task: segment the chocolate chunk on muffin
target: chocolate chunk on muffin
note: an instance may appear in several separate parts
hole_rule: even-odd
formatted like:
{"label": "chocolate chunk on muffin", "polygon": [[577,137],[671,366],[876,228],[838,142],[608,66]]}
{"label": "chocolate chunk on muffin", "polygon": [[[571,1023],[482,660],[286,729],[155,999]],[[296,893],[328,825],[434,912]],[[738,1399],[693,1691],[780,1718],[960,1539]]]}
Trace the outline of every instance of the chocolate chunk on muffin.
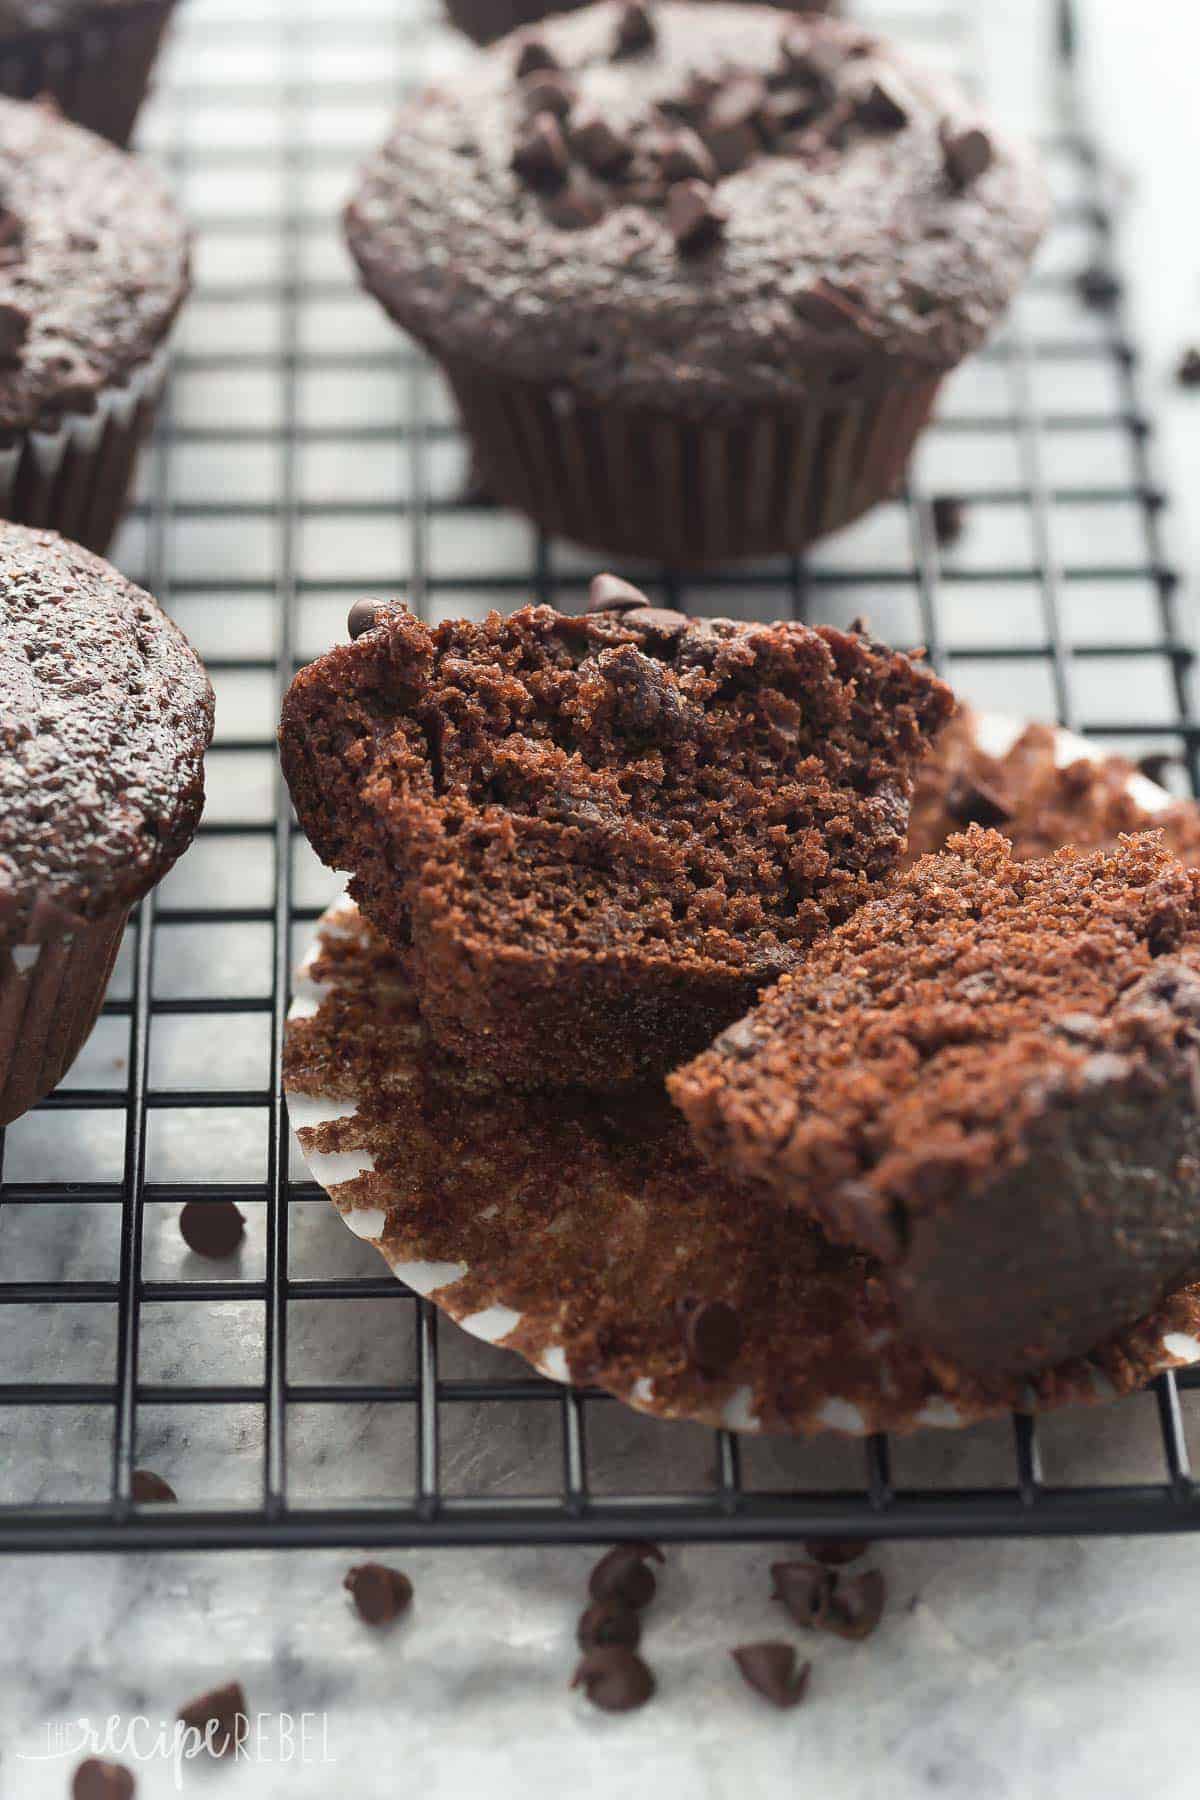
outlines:
{"label": "chocolate chunk on muffin", "polygon": [[0,523],[0,1126],[9,1123],[53,1087],[70,1066],[94,1023],[130,909],[171,867],[193,836],[203,801],[203,757],[212,735],[213,697],[204,669],[181,633],[152,600],[97,557],[53,534]]}
{"label": "chocolate chunk on muffin", "polygon": [[[550,14],[578,10],[587,0],[446,0],[446,11],[452,23],[478,44],[487,45],[519,28],[536,24]],[[648,47],[652,40],[653,25],[651,5],[641,0],[626,0],[621,9],[620,39],[627,55]],[[772,4],[787,5],[790,11],[798,13],[835,13],[841,10],[839,0],[770,0]]]}
{"label": "chocolate chunk on muffin", "polygon": [[992,755],[979,741],[979,719],[968,709],[961,709],[939,735],[936,745],[917,771],[910,818],[907,864],[944,847],[949,838],[974,824],[997,828],[1009,839],[1018,860],[1033,860],[1068,845],[1086,849],[1115,847],[1122,834],[1159,830],[1168,848],[1187,865],[1200,865],[1200,809],[1194,800],[1175,800],[1155,809],[1141,803],[1148,795],[1146,779],[1124,758],[1113,756],[1060,758],[1062,735],[1053,724],[1031,723],[1003,755]]}
{"label": "chocolate chunk on muffin", "polygon": [[796,550],[893,493],[943,377],[986,337],[1019,286],[1047,215],[1043,186],[1029,159],[984,124],[959,90],[860,28],[757,6],[663,2],[642,12],[650,31],[635,50],[625,43],[627,9],[604,2],[503,40],[448,83],[408,103],[347,211],[347,235],[367,289],[445,368],[486,486],[546,529],[610,551],[689,564]]}
{"label": "chocolate chunk on muffin", "polygon": [[1200,876],[1182,867],[1153,835],[1127,839],[1114,852],[1063,852],[1039,862],[1019,863],[999,835],[976,828],[925,859],[826,940],[751,1013],[668,1084],[701,1146],[722,1167],[815,1218],[834,1240],[856,1245],[881,1259],[903,1328],[957,1365],[988,1374],[1035,1369],[1091,1348],[1200,1269]]}
{"label": "chocolate chunk on muffin", "polygon": [[299,673],[284,703],[281,741],[284,768],[302,826],[324,862],[351,872],[354,898],[394,944],[410,942],[428,1025],[446,1046],[516,1082],[611,1086],[667,1070],[740,1015],[760,989],[801,959],[813,940],[876,893],[903,851],[912,768],[953,702],[926,667],[858,635],[786,622],[763,626],[693,618],[627,602],[576,618],[543,606],[430,628],[405,611],[380,610],[372,627]]}
{"label": "chocolate chunk on muffin", "polygon": [[117,144],[128,143],[176,0],[0,0],[0,92],[13,98],[30,100],[49,95],[65,116]]}
{"label": "chocolate chunk on muffin", "polygon": [[189,286],[188,233],[155,172],[39,105],[0,99],[0,517],[51,528],[94,550],[106,549],[123,509],[139,446],[153,422],[164,377],[166,339]]}

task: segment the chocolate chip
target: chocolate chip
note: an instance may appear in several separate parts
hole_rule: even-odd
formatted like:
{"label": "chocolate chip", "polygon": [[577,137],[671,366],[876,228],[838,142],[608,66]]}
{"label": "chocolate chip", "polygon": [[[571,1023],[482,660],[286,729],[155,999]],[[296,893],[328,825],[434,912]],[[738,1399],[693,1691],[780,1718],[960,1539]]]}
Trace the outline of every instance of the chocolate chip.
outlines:
{"label": "chocolate chip", "polygon": [[655,1691],[654,1677],[641,1659],[629,1649],[616,1646],[606,1646],[591,1650],[580,1661],[570,1684],[572,1688],[584,1687],[589,1702],[602,1710],[618,1713],[635,1709],[646,1703]]}
{"label": "chocolate chip", "polygon": [[887,74],[879,74],[856,97],[856,115],[864,125],[886,131],[897,130],[906,123],[909,115],[907,101],[896,83]]}
{"label": "chocolate chip", "polygon": [[594,1567],[589,1578],[589,1592],[593,1600],[614,1602],[628,1609],[641,1610],[654,1598],[657,1586],[652,1570],[646,1565],[649,1560],[663,1562],[662,1552],[655,1544],[637,1540],[613,1547]]}
{"label": "chocolate chip", "polygon": [[730,1652],[744,1681],[777,1708],[793,1708],[805,1698],[811,1673],[811,1664],[806,1662],[796,1669],[796,1653],[791,1645],[781,1642],[763,1642],[739,1646]]}
{"label": "chocolate chip", "polygon": [[245,1236],[245,1217],[233,1202],[221,1200],[188,1202],[183,1206],[179,1219],[179,1228],[184,1241],[194,1253],[211,1259],[220,1259],[231,1256]]}
{"label": "chocolate chip", "polygon": [[589,173],[580,169],[572,169],[565,185],[549,195],[543,202],[546,213],[553,223],[567,230],[582,229],[599,221],[608,209],[604,191]]}
{"label": "chocolate chip", "polygon": [[29,314],[20,306],[10,302],[0,302],[0,362],[10,363],[16,360],[27,339],[30,322]]}
{"label": "chocolate chip", "polygon": [[572,123],[570,135],[571,147],[589,167],[599,174],[610,174],[628,163],[632,154],[631,147],[627,140],[616,131],[602,113],[592,110],[578,116]]}
{"label": "chocolate chip", "polygon": [[759,1035],[752,1020],[747,1017],[734,1023],[718,1036],[713,1047],[723,1053],[741,1059],[753,1054],[759,1043]]}
{"label": "chocolate chip", "polygon": [[1076,290],[1083,304],[1094,310],[1109,310],[1120,298],[1123,290],[1121,281],[1111,270],[1100,264],[1092,264],[1081,271],[1075,282]]}
{"label": "chocolate chip", "polygon": [[586,609],[588,613],[640,611],[650,609],[646,595],[629,583],[610,573],[601,573],[592,580],[589,589],[589,599]]}
{"label": "chocolate chip", "polygon": [[965,530],[966,508],[964,501],[959,496],[944,494],[935,496],[931,503],[932,520],[936,541],[943,547],[952,546],[960,540]]}
{"label": "chocolate chip", "polygon": [[72,1784],[72,1800],[131,1800],[135,1792],[135,1780],[133,1774],[121,1764],[90,1757],[77,1767]]}
{"label": "chocolate chip", "polygon": [[152,1471],[137,1468],[131,1475],[131,1496],[136,1503],[167,1502],[177,1502],[177,1495],[170,1485],[161,1477]]}
{"label": "chocolate chip", "polygon": [[1177,364],[1176,379],[1180,386],[1188,389],[1200,386],[1200,348],[1193,346],[1185,350]]}
{"label": "chocolate chip", "polygon": [[834,1578],[830,1570],[817,1563],[796,1561],[771,1564],[773,1584],[772,1598],[782,1603],[796,1624],[808,1629],[819,1628],[824,1622],[833,1588]]}
{"label": "chocolate chip", "polygon": [[639,1617],[635,1611],[610,1601],[602,1601],[590,1605],[581,1616],[577,1631],[577,1640],[581,1649],[587,1651],[602,1647],[619,1647],[636,1649],[640,1640],[641,1628]]}
{"label": "chocolate chip", "polygon": [[390,1623],[407,1611],[413,1599],[413,1585],[403,1572],[376,1562],[353,1566],[345,1575],[342,1585],[351,1595],[359,1615],[366,1623],[377,1626]]}
{"label": "chocolate chip", "polygon": [[886,1597],[886,1585],[882,1572],[871,1570],[854,1577],[839,1576],[836,1580],[823,1623],[823,1628],[843,1638],[854,1640],[864,1639],[874,1632],[882,1618]]}
{"label": "chocolate chip", "polygon": [[719,88],[709,104],[708,121],[718,130],[728,130],[753,123],[764,108],[767,90],[764,82],[756,75],[741,75],[732,78]]}
{"label": "chocolate chip", "polygon": [[818,279],[811,288],[793,297],[793,309],[809,323],[821,330],[831,330],[860,323],[860,314],[850,295],[822,279]]}
{"label": "chocolate chip", "polygon": [[631,610],[626,613],[623,621],[626,625],[640,629],[653,639],[669,643],[683,636],[690,624],[687,616],[671,609],[646,606],[637,610]]}
{"label": "chocolate chip", "polygon": [[212,1755],[221,1756],[246,1740],[250,1728],[245,1695],[240,1683],[232,1682],[204,1694],[180,1708],[177,1716],[180,1722],[199,1733]]}
{"label": "chocolate chip", "polygon": [[557,70],[560,66],[559,59],[542,38],[535,35],[529,35],[520,40],[517,52],[516,65],[516,75],[520,78],[542,70]]}
{"label": "chocolate chip", "polygon": [[990,167],[994,157],[993,143],[987,132],[979,126],[957,126],[947,121],[943,123],[939,134],[946,171],[951,183],[960,190],[968,187]]}
{"label": "chocolate chip", "polygon": [[386,603],[378,600],[362,599],[353,604],[347,617],[347,631],[351,640],[356,640],[382,622],[383,616],[389,609]]}
{"label": "chocolate chip", "polygon": [[812,89],[795,86],[778,88],[767,96],[761,123],[772,137],[794,131],[810,123],[821,109],[822,102]]}
{"label": "chocolate chip", "polygon": [[952,781],[946,795],[946,809],[953,819],[964,826],[973,824],[985,828],[1000,826],[1014,817],[1012,808],[1002,793],[994,786],[978,775],[962,773]]}
{"label": "chocolate chip", "polygon": [[511,167],[533,186],[552,188],[560,186],[566,176],[569,164],[569,154],[560,123],[554,113],[547,111],[533,115],[521,128],[511,157]]}
{"label": "chocolate chip", "polygon": [[652,144],[652,151],[659,161],[663,175],[671,182],[694,179],[713,184],[717,178],[716,165],[707,147],[697,133],[687,127],[681,127],[674,131],[665,133]]}
{"label": "chocolate chip", "polygon": [[805,1540],[804,1547],[809,1556],[829,1567],[843,1566],[859,1559],[867,1553],[871,1546],[868,1540],[820,1540]]}
{"label": "chocolate chip", "polygon": [[1181,760],[1178,756],[1168,752],[1157,751],[1145,754],[1137,759],[1136,766],[1139,772],[1151,781],[1161,786],[1167,786],[1169,773],[1174,768],[1181,767]]}
{"label": "chocolate chip", "polygon": [[654,45],[657,38],[657,31],[650,9],[640,0],[627,0],[618,17],[613,53],[614,57],[635,54]]}
{"label": "chocolate chip", "polygon": [[526,112],[531,115],[546,111],[560,118],[568,116],[578,91],[568,76],[557,71],[546,70],[537,72],[521,84],[521,100]]}
{"label": "chocolate chip", "polygon": [[721,235],[725,221],[723,211],[715,202],[712,189],[705,183],[698,180],[685,180],[673,184],[667,193],[667,224],[680,252],[693,252],[709,246]]}
{"label": "chocolate chip", "polygon": [[679,1306],[685,1347],[690,1363],[704,1374],[714,1376],[725,1374],[736,1361],[741,1347],[743,1335],[740,1318],[734,1308],[722,1301],[691,1303],[685,1301]]}
{"label": "chocolate chip", "polygon": [[740,124],[729,127],[721,127],[702,121],[700,127],[705,142],[719,175],[727,177],[747,165],[760,149],[760,138],[751,124]]}
{"label": "chocolate chip", "polygon": [[783,67],[790,78],[808,87],[830,94],[836,89],[838,68],[836,54],[816,44],[809,31],[804,26],[793,26],[784,31],[781,41]]}

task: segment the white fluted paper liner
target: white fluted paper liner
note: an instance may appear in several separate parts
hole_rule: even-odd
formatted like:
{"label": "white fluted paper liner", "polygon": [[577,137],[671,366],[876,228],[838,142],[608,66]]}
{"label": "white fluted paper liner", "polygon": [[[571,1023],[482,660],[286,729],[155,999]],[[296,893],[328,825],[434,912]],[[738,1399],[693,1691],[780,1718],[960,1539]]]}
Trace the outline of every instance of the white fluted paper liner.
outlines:
{"label": "white fluted paper liner", "polygon": [[[301,1092],[291,1075],[284,1076],[291,1122],[310,1175],[328,1194],[349,1228],[380,1251],[396,1276],[481,1341],[516,1350],[552,1381],[570,1381],[568,1346],[520,1332],[524,1319],[497,1290],[480,1306],[480,1288],[487,1289],[488,1271],[462,1262],[397,1255],[386,1241],[387,1213],[377,1205],[365,1204],[357,1183],[376,1166],[367,1150],[323,1151],[315,1140],[322,1126],[356,1117],[357,1100]],[[889,1391],[889,1352],[899,1339],[895,1332],[882,1332],[867,1345],[879,1369],[878,1406],[867,1407],[838,1393],[832,1368],[828,1392],[812,1398],[782,1423],[777,1415],[765,1428],[806,1434],[825,1430],[856,1437],[882,1428],[900,1432],[921,1427],[959,1428],[1008,1410],[1013,1397],[993,1403],[965,1398],[952,1379],[945,1393],[926,1393],[919,1406],[899,1410]],[[631,1407],[655,1416],[687,1419],[750,1434],[764,1429],[751,1386],[720,1387],[709,1401],[664,1396],[643,1376],[613,1389]],[[312,1019],[335,988],[313,979],[323,942],[340,939],[352,944],[360,930],[358,909],[345,895],[326,911],[297,973],[290,1021]],[[1190,1290],[1181,1317],[1196,1330],[1166,1329],[1147,1345],[1143,1327],[1136,1327],[1138,1381],[1150,1380],[1156,1372],[1200,1362],[1200,1289]],[[1058,1404],[1110,1401],[1119,1391],[1103,1368],[1078,1358],[1060,1397],[1051,1383],[1049,1401],[1027,1384],[1019,1403],[1033,1412]],[[997,715],[983,715],[976,720],[977,741],[991,755],[1001,757],[1014,745],[1025,724]],[[1143,809],[1156,812],[1171,803],[1168,793],[1136,773],[1130,777],[1130,792]],[[1061,765],[1104,754],[1072,733],[1058,732],[1057,759]],[[803,1318],[775,1323],[770,1329],[804,1332]]]}

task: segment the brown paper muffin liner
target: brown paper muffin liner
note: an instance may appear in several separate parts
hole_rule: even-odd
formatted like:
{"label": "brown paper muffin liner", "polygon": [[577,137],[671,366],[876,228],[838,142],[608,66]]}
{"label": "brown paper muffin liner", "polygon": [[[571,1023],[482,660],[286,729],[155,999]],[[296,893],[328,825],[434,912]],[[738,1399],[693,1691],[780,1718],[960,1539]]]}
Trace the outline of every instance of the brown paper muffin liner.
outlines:
{"label": "brown paper muffin liner", "polygon": [[[477,44],[488,44],[520,27],[535,23],[552,13],[567,11],[586,4],[588,0],[446,0],[446,11],[450,21]],[[799,12],[840,13],[840,0],[768,0],[768,2]]]}
{"label": "brown paper muffin liner", "polygon": [[98,7],[77,25],[0,39],[0,94],[30,100],[49,94],[68,118],[119,145],[127,145],[147,91],[160,43],[177,0],[141,0],[119,7]]}
{"label": "brown paper muffin liner", "polygon": [[[346,897],[328,910],[299,972],[285,1041],[284,1076],[291,1121],[309,1170],[354,1232],[374,1244],[395,1275],[478,1338],[514,1350],[554,1380],[599,1386],[643,1413],[743,1431],[784,1434],[906,1432],[925,1426],[958,1427],[1004,1413],[1092,1403],[1138,1389],[1161,1371],[1200,1360],[1200,1285],[1182,1289],[1094,1352],[1027,1379],[982,1381],[928,1355],[900,1331],[885,1282],[872,1259],[830,1244],[813,1223],[704,1167],[661,1088],[625,1096],[516,1093],[475,1075],[430,1043],[403,955],[382,944]],[[688,1344],[687,1320],[712,1301],[734,1310],[741,1344],[719,1370],[698,1368]]]}
{"label": "brown paper muffin liner", "polygon": [[167,365],[166,350],[160,350],[128,379],[126,385],[101,392],[91,413],[67,415],[52,429],[27,431],[8,445],[0,444],[0,517],[31,526],[49,528],[99,554],[107,550],[125,509],[140,447],[151,430],[162,395]]}
{"label": "brown paper muffin liner", "polygon": [[943,376],[917,381],[881,374],[844,393],[826,386],[792,410],[747,409],[741,416],[709,422],[642,409],[592,404],[553,384],[515,380],[455,361],[443,363],[484,483],[498,500],[527,514],[544,530],[609,554],[689,566],[794,552],[847,524],[896,491],[917,438],[929,417]]}
{"label": "brown paper muffin liner", "polygon": [[95,1024],[124,932],[129,910],[125,909],[67,931],[47,932],[40,939],[0,948],[0,1127],[8,1125],[53,1090],[74,1062]]}

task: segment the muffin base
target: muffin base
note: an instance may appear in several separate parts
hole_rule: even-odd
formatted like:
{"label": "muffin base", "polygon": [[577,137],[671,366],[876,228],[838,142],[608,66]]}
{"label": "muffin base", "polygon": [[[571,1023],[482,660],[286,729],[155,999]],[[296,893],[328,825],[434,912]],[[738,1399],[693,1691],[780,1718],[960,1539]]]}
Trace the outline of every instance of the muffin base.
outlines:
{"label": "muffin base", "polygon": [[0,948],[0,1128],[10,1124],[53,1090],[74,1062],[96,1022],[128,918],[127,909],[43,940]]}
{"label": "muffin base", "polygon": [[796,552],[853,520],[896,491],[918,436],[929,418],[944,374],[914,383],[882,379],[848,396],[830,390],[791,410],[752,409],[708,422],[643,409],[596,405],[551,384],[511,380],[457,361],[443,362],[484,482],[500,502],[524,512],[546,532],[616,556],[662,561],[683,567]]}
{"label": "muffin base", "polygon": [[121,146],[127,145],[149,85],[152,70],[176,0],[140,0],[139,4],[119,9],[101,8],[75,28],[26,34],[0,42],[0,93],[29,101],[45,94],[52,96],[66,117]]}
{"label": "muffin base", "polygon": [[30,431],[0,449],[0,517],[30,526],[51,529],[97,553],[105,553],[123,515],[140,447],[152,427],[164,385],[167,364],[166,351],[161,351],[132,376],[127,385],[100,393],[92,413],[65,416],[54,429]]}
{"label": "muffin base", "polygon": [[[521,27],[536,23],[550,14],[573,10],[585,4],[588,0],[446,0],[446,12],[452,24],[478,44],[488,44]],[[840,13],[840,0],[769,0],[796,12]]]}

